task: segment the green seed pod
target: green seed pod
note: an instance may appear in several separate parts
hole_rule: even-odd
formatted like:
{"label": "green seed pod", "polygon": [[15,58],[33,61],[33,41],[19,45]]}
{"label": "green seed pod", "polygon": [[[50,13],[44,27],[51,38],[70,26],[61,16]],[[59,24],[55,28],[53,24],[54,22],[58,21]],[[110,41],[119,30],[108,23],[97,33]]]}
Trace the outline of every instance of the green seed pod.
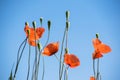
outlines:
{"label": "green seed pod", "polygon": [[34,20],[32,23],[34,30],[36,27],[36,22]]}
{"label": "green seed pod", "polygon": [[99,38],[99,34],[97,32],[96,34],[96,38]]}
{"label": "green seed pod", "polygon": [[68,48],[65,48],[65,53],[68,53]]}
{"label": "green seed pod", "polygon": [[29,23],[27,22],[25,22],[25,26],[29,26]]}
{"label": "green seed pod", "polygon": [[51,21],[49,19],[48,21],[48,30],[50,30],[51,25]]}
{"label": "green seed pod", "polygon": [[66,20],[68,21],[70,15],[70,11],[66,11]]}
{"label": "green seed pod", "polygon": [[42,25],[43,17],[40,17],[40,23],[42,27]]}
{"label": "green seed pod", "polygon": [[66,24],[66,26],[67,32],[70,25],[70,22],[67,21]]}

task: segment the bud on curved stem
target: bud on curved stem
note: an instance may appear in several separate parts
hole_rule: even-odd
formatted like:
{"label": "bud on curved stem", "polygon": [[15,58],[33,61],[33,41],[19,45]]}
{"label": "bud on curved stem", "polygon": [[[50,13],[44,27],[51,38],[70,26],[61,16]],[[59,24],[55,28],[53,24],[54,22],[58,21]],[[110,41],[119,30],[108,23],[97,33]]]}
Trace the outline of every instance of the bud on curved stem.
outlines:
{"label": "bud on curved stem", "polygon": [[97,32],[96,34],[96,38],[99,38],[99,34]]}
{"label": "bud on curved stem", "polygon": [[29,26],[29,23],[27,22],[25,22],[25,26]]}
{"label": "bud on curved stem", "polygon": [[37,44],[39,51],[41,48],[41,47],[40,43]]}
{"label": "bud on curved stem", "polygon": [[32,23],[34,30],[36,27],[36,22],[34,20]]}
{"label": "bud on curved stem", "polygon": [[69,53],[68,52],[68,48],[65,48],[65,54]]}
{"label": "bud on curved stem", "polygon": [[50,30],[51,25],[51,21],[49,19],[48,21],[48,30]]}
{"label": "bud on curved stem", "polygon": [[70,25],[70,22],[67,21],[66,24],[66,26],[67,32]]}
{"label": "bud on curved stem", "polygon": [[66,11],[66,20],[68,21],[70,14],[70,12],[68,11]]}
{"label": "bud on curved stem", "polygon": [[42,25],[43,17],[40,17],[40,23],[42,27]]}
{"label": "bud on curved stem", "polygon": [[28,35],[29,37],[30,31],[30,30],[27,30]]}

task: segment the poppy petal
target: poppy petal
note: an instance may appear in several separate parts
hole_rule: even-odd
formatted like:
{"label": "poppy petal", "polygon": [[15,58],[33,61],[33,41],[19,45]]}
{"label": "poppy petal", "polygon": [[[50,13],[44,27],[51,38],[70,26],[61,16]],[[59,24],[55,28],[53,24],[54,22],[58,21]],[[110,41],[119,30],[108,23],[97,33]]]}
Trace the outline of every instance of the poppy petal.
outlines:
{"label": "poppy petal", "polygon": [[99,52],[101,51],[96,50],[95,51],[92,56],[93,59],[95,59],[103,57],[103,55]]}
{"label": "poppy petal", "polygon": [[91,76],[90,79],[91,80],[96,80],[95,77]]}
{"label": "poppy petal", "polygon": [[54,54],[58,51],[59,47],[59,42],[53,42],[55,43],[51,43],[46,46],[43,51],[43,55],[50,56]]}
{"label": "poppy petal", "polygon": [[36,41],[28,40],[29,45],[33,46],[37,46],[38,45],[34,42]]}
{"label": "poppy petal", "polygon": [[92,40],[94,48],[97,49],[98,45],[102,43],[98,38],[96,38]]}
{"label": "poppy petal", "polygon": [[73,54],[68,54],[67,52],[64,56],[64,62],[72,68],[74,68],[80,65],[80,62],[78,57]]}
{"label": "poppy petal", "polygon": [[101,53],[105,54],[109,52],[111,52],[111,48],[107,45],[102,43],[102,44],[99,45],[98,48]]}
{"label": "poppy petal", "polygon": [[39,38],[41,38],[43,34],[45,31],[46,30],[42,27],[38,27],[37,29],[36,27],[36,33]]}
{"label": "poppy petal", "polygon": [[[43,34],[45,30],[43,27],[39,27],[35,29],[34,28],[30,28],[27,24],[24,29],[25,32],[27,37],[28,37],[28,31],[27,33],[28,29],[30,31],[29,36],[29,40],[32,41],[30,40],[34,41],[37,40],[42,37]],[[36,34],[35,32],[36,30]]]}

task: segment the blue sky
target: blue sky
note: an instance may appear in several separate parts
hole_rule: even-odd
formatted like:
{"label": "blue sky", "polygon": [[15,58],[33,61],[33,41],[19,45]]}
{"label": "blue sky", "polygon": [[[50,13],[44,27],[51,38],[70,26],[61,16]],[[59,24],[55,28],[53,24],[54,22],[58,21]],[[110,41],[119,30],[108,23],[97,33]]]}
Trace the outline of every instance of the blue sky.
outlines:
{"label": "blue sky", "polygon": [[[120,65],[119,60],[120,55],[119,51],[120,45],[120,28],[119,30],[120,24],[120,1],[118,0],[59,0],[61,1],[53,0],[0,0],[0,32],[1,36],[0,41],[1,46],[0,47],[0,80],[7,80],[11,69],[13,64],[16,60],[17,51],[20,44],[25,38],[24,28],[24,24],[27,20],[32,27],[32,21],[36,20],[37,26],[41,25],[39,23],[39,18],[43,16],[43,26],[45,27],[46,31],[41,40],[44,45],[46,39],[47,33],[47,20],[51,20],[52,23],[51,30],[50,42],[59,41],[61,42],[64,30],[65,24],[65,11],[68,10],[70,11],[70,22],[71,22],[69,30],[69,38],[68,42],[69,50],[70,53],[73,53],[78,56],[81,62],[80,66],[74,69],[69,69],[69,80],[89,80],[90,75],[93,75],[92,66],[92,59],[91,57],[93,50],[92,42],[91,42],[94,37],[95,39],[95,34],[98,33],[100,34],[100,39],[105,43],[112,47],[112,52],[109,52],[111,53],[105,55],[100,61],[101,68],[100,69],[102,76],[102,80],[116,80],[120,79],[119,72]],[[45,80],[57,80],[58,78],[58,62],[55,57],[45,57],[46,67],[46,75]],[[27,63],[28,53],[28,48],[27,46],[24,52],[19,68],[16,80],[25,80],[26,78]],[[33,53],[30,58],[34,57]],[[60,50],[57,54],[58,55],[60,54]]]}

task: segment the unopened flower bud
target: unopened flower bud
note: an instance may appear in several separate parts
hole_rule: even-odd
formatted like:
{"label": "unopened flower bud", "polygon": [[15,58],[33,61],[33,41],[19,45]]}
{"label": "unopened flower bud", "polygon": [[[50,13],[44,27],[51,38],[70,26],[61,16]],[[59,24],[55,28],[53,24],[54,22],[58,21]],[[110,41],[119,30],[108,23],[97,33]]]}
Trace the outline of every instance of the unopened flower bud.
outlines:
{"label": "unopened flower bud", "polygon": [[96,34],[96,38],[99,38],[99,34],[97,32]]}
{"label": "unopened flower bud", "polygon": [[51,25],[51,21],[49,19],[48,21],[48,30],[50,30]]}
{"label": "unopened flower bud", "polygon": [[43,17],[40,17],[40,23],[42,27],[42,25]]}
{"label": "unopened flower bud", "polygon": [[66,20],[68,21],[70,14],[70,12],[68,11],[66,11]]}
{"label": "unopened flower bud", "polygon": [[29,23],[27,22],[25,22],[25,26],[29,26]]}
{"label": "unopened flower bud", "polygon": [[34,20],[32,23],[34,30],[36,27],[36,22]]}
{"label": "unopened flower bud", "polygon": [[70,25],[70,22],[67,21],[66,24],[66,26],[67,32]]}

